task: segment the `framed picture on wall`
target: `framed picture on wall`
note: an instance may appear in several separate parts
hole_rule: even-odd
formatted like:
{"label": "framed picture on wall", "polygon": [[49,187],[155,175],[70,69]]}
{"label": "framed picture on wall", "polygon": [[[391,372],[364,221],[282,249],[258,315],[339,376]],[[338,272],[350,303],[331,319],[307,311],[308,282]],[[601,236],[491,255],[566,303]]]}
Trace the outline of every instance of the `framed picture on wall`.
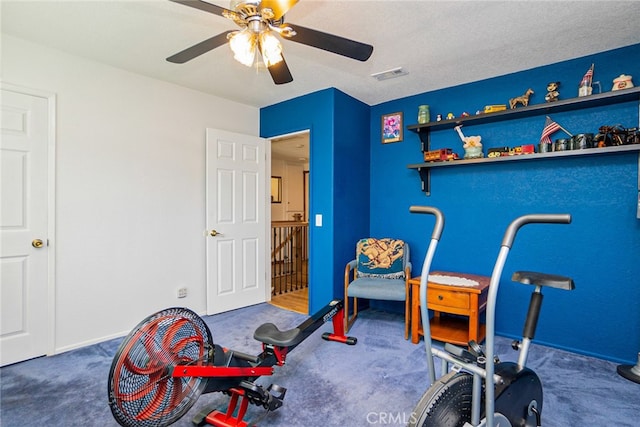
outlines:
{"label": "framed picture on wall", "polygon": [[282,203],[282,178],[278,176],[271,176],[271,203]]}
{"label": "framed picture on wall", "polygon": [[402,141],[403,137],[403,112],[395,112],[397,113],[387,114],[382,116],[381,121],[381,126],[382,144],[391,143]]}

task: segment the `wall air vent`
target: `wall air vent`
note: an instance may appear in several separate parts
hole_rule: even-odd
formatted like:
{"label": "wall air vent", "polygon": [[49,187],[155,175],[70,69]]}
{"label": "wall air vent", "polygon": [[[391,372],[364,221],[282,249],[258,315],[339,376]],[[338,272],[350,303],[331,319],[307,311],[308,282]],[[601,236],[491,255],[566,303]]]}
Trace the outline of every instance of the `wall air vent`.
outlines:
{"label": "wall air vent", "polygon": [[393,69],[377,73],[372,74],[370,75],[376,79],[376,80],[381,81],[390,79],[406,75],[409,73],[401,68],[403,67],[398,67]]}

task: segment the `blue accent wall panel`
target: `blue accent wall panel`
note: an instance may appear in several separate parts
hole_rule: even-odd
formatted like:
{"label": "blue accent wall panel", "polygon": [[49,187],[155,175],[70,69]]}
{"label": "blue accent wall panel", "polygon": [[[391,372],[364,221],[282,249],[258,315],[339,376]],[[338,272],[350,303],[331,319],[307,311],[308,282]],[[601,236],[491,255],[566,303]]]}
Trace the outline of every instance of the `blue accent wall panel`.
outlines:
{"label": "blue accent wall panel", "polygon": [[[574,292],[546,289],[536,340],[552,346],[633,364],[640,345],[640,222],[636,217],[638,198],[638,153],[578,158],[558,158],[545,160],[474,165],[431,169],[431,197],[421,193],[418,173],[406,165],[423,162],[418,135],[407,131],[402,143],[383,145],[379,142],[380,115],[402,110],[406,124],[416,124],[418,104],[431,105],[431,115],[468,112],[472,114],[489,104],[507,104],[509,98],[520,95],[530,87],[535,91],[529,104],[543,103],[548,81],[561,81],[560,100],[576,97],[578,84],[591,63],[595,63],[595,80],[600,81],[604,92],[611,90],[612,79],[623,73],[640,77],[640,44],[523,72],[408,97],[371,107],[371,234],[388,234],[407,239],[411,246],[414,271],[417,275],[429,241],[433,220],[427,216],[408,214],[409,205],[431,205],[442,209],[446,219],[444,232],[431,268],[490,275],[507,225],[518,216],[530,213],[572,213],[572,225],[528,225],[518,235],[504,270],[499,295],[497,314],[497,330],[500,335],[520,337],[531,288],[510,281],[510,275],[517,270],[531,270],[572,276],[577,284]],[[638,127],[638,101],[578,111],[551,114],[552,118],[572,133],[596,132],[601,124]],[[488,147],[537,144],[545,121],[544,115],[525,119],[462,127],[465,136],[482,135],[485,155]],[[462,156],[462,144],[454,129],[432,132],[432,148],[452,148]],[[551,139],[564,137],[560,130]]]}
{"label": "blue accent wall panel", "polygon": [[[418,276],[434,224],[432,217],[408,213],[410,205],[431,205],[440,208],[446,217],[444,232],[432,268],[490,275],[507,225],[518,216],[530,213],[571,213],[574,221],[569,225],[528,225],[519,232],[505,268],[498,301],[497,331],[502,336],[520,337],[531,288],[509,281],[513,271],[524,269],[572,276],[577,286],[573,293],[546,288],[536,341],[555,347],[634,365],[640,346],[640,220],[635,217],[638,200],[638,153],[459,166],[431,170],[431,196],[421,193],[419,175],[406,165],[422,162],[419,137],[405,129],[403,142],[382,145],[380,138],[381,115],[400,111],[404,113],[405,126],[417,122],[417,105],[430,104],[431,115],[468,112],[472,114],[490,104],[502,104],[532,88],[531,105],[543,103],[547,82],[560,81],[560,99],[575,98],[580,80],[591,64],[595,64],[594,81],[599,81],[603,91],[611,91],[613,77],[630,73],[640,85],[640,44],[507,75],[415,95],[369,107],[335,89],[328,89],[261,109],[261,137],[271,137],[305,129],[311,129],[311,228],[310,311],[317,311],[331,298],[341,296],[344,264],[351,258],[354,242],[363,235],[405,238],[411,246],[414,274]],[[462,128],[466,136],[482,135],[485,155],[489,147],[537,144],[544,124],[544,115]],[[638,101],[616,105],[550,115],[571,133],[596,132],[600,125],[639,126]],[[432,149],[449,147],[463,155],[462,143],[453,129],[432,132]],[[323,228],[313,227],[314,214],[323,213]],[[562,131],[551,136],[560,139]]]}
{"label": "blue accent wall panel", "polygon": [[[310,129],[310,224],[309,309],[311,314],[325,306],[331,299],[341,296],[343,291],[342,276],[346,262],[354,256],[356,240],[368,233],[369,225],[369,161],[368,106],[335,89],[327,89],[260,109],[260,136],[267,138]],[[315,214],[322,215],[322,227],[315,227]]]}
{"label": "blue accent wall panel", "polygon": [[334,189],[334,206],[335,212],[334,223],[335,227],[334,234],[336,265],[333,284],[335,297],[344,297],[344,269],[347,262],[355,258],[355,247],[358,240],[369,235],[370,211],[369,213],[370,157],[368,117],[369,119],[369,106],[339,91],[336,91],[335,102],[335,134],[334,143],[335,151],[334,162],[335,166],[334,175],[335,182]]}

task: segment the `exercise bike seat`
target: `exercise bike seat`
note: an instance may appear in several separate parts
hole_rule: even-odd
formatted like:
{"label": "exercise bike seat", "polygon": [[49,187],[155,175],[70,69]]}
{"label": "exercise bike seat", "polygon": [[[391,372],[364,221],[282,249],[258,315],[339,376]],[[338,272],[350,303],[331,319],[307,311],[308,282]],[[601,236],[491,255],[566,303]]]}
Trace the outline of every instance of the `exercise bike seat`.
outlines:
{"label": "exercise bike seat", "polygon": [[283,347],[287,347],[296,345],[304,339],[302,332],[298,327],[284,331],[279,330],[277,326],[272,323],[266,323],[259,326],[254,333],[254,339],[266,344]]}
{"label": "exercise bike seat", "polygon": [[513,273],[511,280],[515,282],[537,286],[542,286],[555,288],[565,290],[571,290],[575,289],[575,285],[573,279],[564,276],[542,273],[526,271],[517,271]]}

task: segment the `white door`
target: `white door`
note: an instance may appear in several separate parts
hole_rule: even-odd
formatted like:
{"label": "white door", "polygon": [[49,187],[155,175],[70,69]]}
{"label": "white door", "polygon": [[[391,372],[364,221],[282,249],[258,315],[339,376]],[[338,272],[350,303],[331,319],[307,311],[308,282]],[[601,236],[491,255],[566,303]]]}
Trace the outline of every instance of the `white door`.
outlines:
{"label": "white door", "polygon": [[49,128],[49,102],[47,98],[29,95],[2,88],[1,113],[0,172],[1,183],[0,236],[1,287],[0,298],[0,365],[6,365],[46,354],[48,346],[48,302],[49,284],[48,210],[49,198],[48,190]]}
{"label": "white door", "polygon": [[207,176],[206,180],[207,262],[207,314],[214,314],[259,303],[266,301],[267,277],[266,264],[267,232],[266,165],[265,140],[252,136],[211,129],[207,129],[206,142]]}

